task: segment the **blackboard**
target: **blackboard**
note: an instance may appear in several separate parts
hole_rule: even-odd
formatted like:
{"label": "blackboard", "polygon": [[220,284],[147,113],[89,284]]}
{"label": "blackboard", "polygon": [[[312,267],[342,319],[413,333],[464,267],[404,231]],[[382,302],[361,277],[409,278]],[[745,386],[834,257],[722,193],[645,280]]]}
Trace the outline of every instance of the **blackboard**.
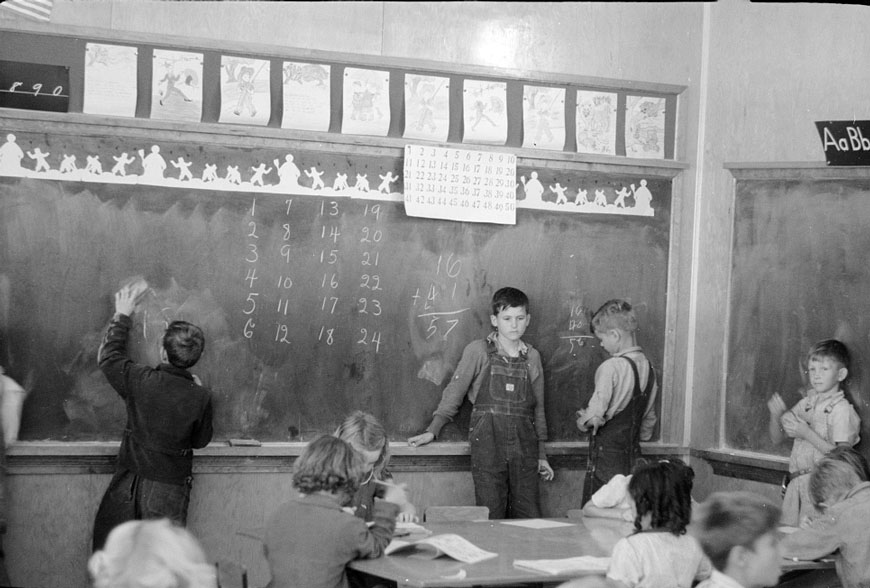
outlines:
{"label": "blackboard", "polygon": [[[544,357],[550,438],[579,441],[573,415],[591,396],[593,372],[605,355],[588,330],[589,313],[610,297],[626,297],[636,305],[641,323],[640,341],[661,372],[664,344],[670,220],[671,179],[620,173],[518,168],[518,177],[537,171],[542,184],[585,185],[605,192],[611,204],[617,189],[644,182],[655,196],[655,215],[582,214],[554,204],[555,194],[544,194],[543,209],[519,208],[515,227],[408,218],[400,201],[364,197],[342,198],[316,194],[306,187],[284,193],[263,194],[168,185],[104,183],[57,174],[50,177],[0,177],[0,297],[4,306],[0,362],[32,391],[25,404],[21,439],[102,440],[119,438],[124,424],[124,407],[96,367],[96,349],[113,310],[112,295],[129,276],[143,275],[153,287],[135,318],[131,349],[134,359],[155,365],[164,321],[180,317],[203,326],[208,341],[204,357],[194,370],[215,393],[217,439],[248,436],[263,441],[299,441],[333,429],[347,412],[359,408],[378,415],[396,440],[416,434],[426,426],[466,343],[489,332],[489,301],[496,288],[511,284],[530,295],[532,320],[526,338]],[[205,161],[237,163],[243,171],[284,157],[285,151],[162,142],[160,153],[170,160],[184,156],[198,179]],[[116,137],[61,136],[16,133],[20,147],[59,154],[119,154],[150,146]],[[375,175],[401,175],[402,157],[295,151],[296,162],[303,171],[316,164],[328,186],[341,166]],[[451,442],[466,439],[468,402],[456,423],[446,426],[443,438]],[[143,172],[138,161],[127,166],[130,175]]]}
{"label": "blackboard", "polygon": [[870,215],[870,182],[865,171],[821,173],[820,180],[805,172],[770,170],[748,172],[734,171],[738,177],[735,203],[724,433],[727,447],[785,455],[791,450],[791,442],[773,447],[768,434],[769,412],[765,404],[774,391],[781,394],[789,408],[797,402],[806,386],[806,354],[814,342],[829,337],[841,339],[850,349],[853,364],[849,381],[849,391],[862,420],[862,440],[870,435],[867,406],[870,315],[870,273],[867,262],[870,240],[866,222]]}

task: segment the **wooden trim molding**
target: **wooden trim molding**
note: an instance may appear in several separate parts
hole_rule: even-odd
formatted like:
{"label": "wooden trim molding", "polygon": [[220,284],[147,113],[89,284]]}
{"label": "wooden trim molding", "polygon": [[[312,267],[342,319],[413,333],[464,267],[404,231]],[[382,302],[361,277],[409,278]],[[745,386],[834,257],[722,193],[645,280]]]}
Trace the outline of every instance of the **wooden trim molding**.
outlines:
{"label": "wooden trim molding", "polygon": [[784,475],[788,470],[788,458],[763,454],[747,452],[733,452],[722,450],[711,450],[690,449],[690,455],[707,461],[711,466],[715,475],[772,484],[780,484]]}
{"label": "wooden trim molding", "polygon": [[861,166],[839,167],[831,167],[819,162],[785,162],[781,163],[725,163],[724,167],[729,170],[735,180],[777,180],[796,181],[862,179],[870,178],[870,167]]}
{"label": "wooden trim molding", "polygon": [[[352,155],[403,158],[405,146],[413,140],[396,137],[377,137],[272,128],[201,122],[188,123],[136,118],[115,118],[76,113],[61,113],[0,108],[0,116],[4,132],[30,132],[57,135],[88,136],[117,136],[159,143],[177,141],[181,136],[189,144],[259,149],[295,150],[330,153],[338,151]],[[612,173],[629,173],[655,178],[672,179],[689,167],[688,163],[672,160],[642,159],[559,151],[546,151],[505,146],[475,145],[474,150],[502,153],[514,153],[517,157],[517,166],[583,172]],[[456,148],[456,144],[444,142],[426,142],[446,148]]]}
{"label": "wooden trim molding", "polygon": [[[56,442],[20,442],[10,447],[7,453],[7,470],[10,475],[75,475],[110,474],[114,472],[119,442],[60,443]],[[266,443],[258,447],[230,447],[223,443],[214,443],[194,453],[194,474],[287,473],[293,472],[293,463],[304,447],[306,443]],[[434,443],[424,447],[412,448],[403,443],[391,443],[390,469],[394,472],[433,472],[470,471],[470,456],[468,443]],[[584,442],[556,442],[547,445],[548,459],[554,469],[585,470],[588,454],[588,444]],[[687,456],[687,449],[678,446],[663,444],[646,444],[641,446],[644,454],[658,458]]]}

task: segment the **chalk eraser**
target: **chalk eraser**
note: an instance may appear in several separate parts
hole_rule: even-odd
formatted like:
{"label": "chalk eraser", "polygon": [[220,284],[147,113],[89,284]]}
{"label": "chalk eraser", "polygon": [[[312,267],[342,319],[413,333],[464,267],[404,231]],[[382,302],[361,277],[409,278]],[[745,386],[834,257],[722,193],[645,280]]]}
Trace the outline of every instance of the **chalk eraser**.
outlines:
{"label": "chalk eraser", "polygon": [[262,445],[258,440],[252,439],[229,439],[227,443],[231,446],[251,446],[258,447]]}

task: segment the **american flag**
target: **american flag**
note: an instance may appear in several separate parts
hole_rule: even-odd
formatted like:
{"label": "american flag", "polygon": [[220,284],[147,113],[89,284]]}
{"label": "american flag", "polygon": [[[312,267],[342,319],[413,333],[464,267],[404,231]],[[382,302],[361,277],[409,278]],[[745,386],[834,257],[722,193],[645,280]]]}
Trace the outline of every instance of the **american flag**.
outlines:
{"label": "american flag", "polygon": [[0,0],[0,8],[4,8],[15,11],[20,14],[36,20],[48,22],[52,11],[53,0]]}

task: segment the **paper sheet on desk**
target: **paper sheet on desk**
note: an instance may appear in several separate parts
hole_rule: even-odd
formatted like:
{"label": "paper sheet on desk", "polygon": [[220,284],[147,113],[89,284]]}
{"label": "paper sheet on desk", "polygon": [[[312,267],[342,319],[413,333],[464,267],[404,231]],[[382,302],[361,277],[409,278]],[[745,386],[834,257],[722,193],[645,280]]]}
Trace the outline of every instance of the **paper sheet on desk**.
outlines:
{"label": "paper sheet on desk", "polygon": [[573,526],[573,523],[569,523],[549,520],[541,519],[521,519],[519,520],[501,521],[501,524],[518,526],[536,529],[540,529],[553,528],[567,526]]}
{"label": "paper sheet on desk", "polygon": [[431,559],[445,555],[462,562],[474,564],[490,558],[497,557],[497,553],[489,552],[478,547],[459,535],[451,534],[441,534],[414,541],[405,541],[398,539],[393,539],[383,553],[387,555],[410,548],[415,550],[411,557]]}
{"label": "paper sheet on desk", "polygon": [[606,573],[610,561],[610,557],[578,556],[569,558],[555,559],[515,560],[514,566],[520,568],[552,575],[567,574],[578,572]]}

